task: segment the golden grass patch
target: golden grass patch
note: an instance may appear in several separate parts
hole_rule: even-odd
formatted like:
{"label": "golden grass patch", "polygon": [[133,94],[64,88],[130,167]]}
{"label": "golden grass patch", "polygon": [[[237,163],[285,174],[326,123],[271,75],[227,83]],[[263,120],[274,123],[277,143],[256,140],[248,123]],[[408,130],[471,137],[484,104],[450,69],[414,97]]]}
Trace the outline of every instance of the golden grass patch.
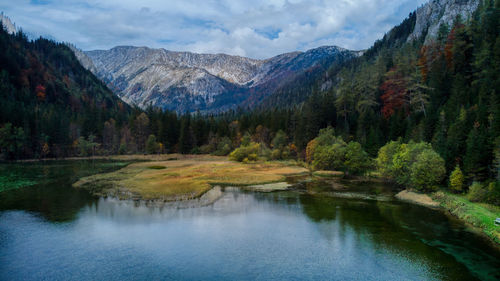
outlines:
{"label": "golden grass patch", "polygon": [[321,171],[316,171],[312,174],[315,176],[320,177],[326,177],[324,178],[333,177],[343,177],[344,175],[345,174],[341,171],[335,171],[319,170]]}
{"label": "golden grass patch", "polygon": [[[74,186],[88,188],[98,194],[113,195],[126,198],[158,199],[165,200],[178,200],[189,199],[198,197],[210,189],[212,185],[256,185],[283,181],[287,175],[307,173],[309,170],[296,166],[286,166],[281,163],[272,162],[245,164],[229,161],[224,157],[202,156],[192,156],[177,160],[135,163],[114,172],[92,176],[80,179]],[[166,167],[163,169],[153,169],[149,167]]]}

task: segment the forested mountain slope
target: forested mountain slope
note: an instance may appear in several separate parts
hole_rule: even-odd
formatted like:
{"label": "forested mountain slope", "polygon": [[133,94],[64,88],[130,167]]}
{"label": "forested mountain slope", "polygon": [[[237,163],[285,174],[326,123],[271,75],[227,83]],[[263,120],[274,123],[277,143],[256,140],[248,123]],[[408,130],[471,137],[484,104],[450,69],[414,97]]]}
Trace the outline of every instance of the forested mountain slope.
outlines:
{"label": "forested mountain slope", "polygon": [[96,77],[89,71],[82,67],[70,49],[65,45],[41,38],[33,41],[28,40],[21,31],[8,33],[3,27],[0,31],[0,98],[1,102],[0,119],[0,154],[5,158],[16,158],[35,157],[51,155],[60,156],[73,154],[73,143],[78,140],[80,136],[101,135],[104,122],[112,117],[117,122],[124,122],[131,110],[129,106],[121,101]]}
{"label": "forested mountain slope", "polygon": [[[433,146],[445,160],[449,171],[458,164],[472,177],[480,180],[498,174],[498,159],[500,151],[500,26],[499,1],[481,1],[469,18],[462,18],[463,10],[455,10],[456,16],[450,24],[437,19],[427,21],[426,28],[432,28],[435,22],[440,22],[438,31],[430,36],[426,31],[414,38],[416,22],[423,24],[423,19],[419,19],[420,10],[411,14],[404,22],[387,33],[383,39],[375,43],[363,56],[351,61],[343,67],[330,69],[317,85],[310,98],[293,112],[283,111],[291,121],[289,133],[294,135],[295,144],[299,147],[305,147],[306,143],[316,135],[320,128],[330,125],[346,138],[358,140],[373,156],[386,141],[399,139],[432,142]],[[459,3],[468,9],[476,1],[432,1],[427,5],[435,5],[440,2]],[[436,8],[449,6],[432,6]]]}

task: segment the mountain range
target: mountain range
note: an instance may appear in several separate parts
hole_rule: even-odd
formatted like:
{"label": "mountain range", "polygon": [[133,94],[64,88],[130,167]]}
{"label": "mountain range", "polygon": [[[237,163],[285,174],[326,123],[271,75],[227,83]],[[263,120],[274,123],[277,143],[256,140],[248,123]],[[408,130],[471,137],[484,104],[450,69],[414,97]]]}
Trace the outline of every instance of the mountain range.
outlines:
{"label": "mountain range", "polygon": [[221,112],[238,107],[252,107],[271,94],[305,72],[324,67],[336,62],[340,63],[358,56],[363,53],[332,46],[321,47],[304,52],[294,52],[282,54],[265,60],[260,60],[224,54],[199,54],[187,52],[175,52],[162,49],[155,49],[144,47],[120,46],[107,50],[99,50],[83,52],[73,47],[74,52],[82,65],[106,82],[111,89],[126,102],[144,108],[150,105],[161,108],[181,112],[191,111],[212,112]]}
{"label": "mountain range", "polygon": [[[335,76],[325,77],[327,71],[363,54],[363,51],[353,51],[334,46],[325,46],[302,52],[292,52],[279,55],[268,59],[260,60],[224,54],[199,54],[187,52],[176,52],[163,49],[154,49],[146,47],[120,46],[107,50],[82,51],[71,46],[82,65],[101,79],[125,102],[144,108],[152,106],[179,112],[190,112],[199,111],[203,113],[222,112],[239,107],[244,108],[253,108],[257,106],[272,107],[278,100],[280,104],[296,104],[306,99],[310,91],[310,87],[317,86],[324,91],[330,90],[335,84]],[[478,5],[479,0],[433,0],[417,9],[412,33],[405,40],[416,40],[423,37],[427,45],[436,37],[439,27],[443,24],[450,26],[456,17],[468,18]],[[297,91],[296,81],[300,81],[301,89]]]}

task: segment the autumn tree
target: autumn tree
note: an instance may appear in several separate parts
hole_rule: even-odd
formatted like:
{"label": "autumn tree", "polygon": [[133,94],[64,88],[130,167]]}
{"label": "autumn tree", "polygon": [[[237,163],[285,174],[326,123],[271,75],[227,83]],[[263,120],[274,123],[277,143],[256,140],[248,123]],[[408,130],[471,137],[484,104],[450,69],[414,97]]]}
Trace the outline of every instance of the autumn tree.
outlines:
{"label": "autumn tree", "polygon": [[385,118],[388,118],[392,116],[396,110],[401,108],[406,105],[407,81],[405,76],[399,71],[397,67],[393,67],[386,75],[386,79],[380,87],[383,92],[381,98],[383,106],[382,107],[382,113]]}

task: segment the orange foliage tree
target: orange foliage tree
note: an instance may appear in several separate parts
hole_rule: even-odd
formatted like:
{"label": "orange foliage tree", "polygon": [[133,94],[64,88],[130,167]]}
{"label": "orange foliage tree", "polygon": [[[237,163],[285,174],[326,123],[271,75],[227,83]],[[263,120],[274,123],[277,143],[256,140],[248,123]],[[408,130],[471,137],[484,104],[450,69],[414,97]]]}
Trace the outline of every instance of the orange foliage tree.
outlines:
{"label": "orange foliage tree", "polygon": [[38,84],[40,85],[37,85],[35,90],[36,94],[36,95],[40,101],[44,101],[46,97],[46,88],[42,85]]}
{"label": "orange foliage tree", "polygon": [[393,67],[386,75],[387,78],[384,82],[379,88],[385,93],[381,97],[383,103],[382,112],[385,118],[388,118],[394,114],[395,110],[401,108],[406,105],[407,86],[407,82],[405,77],[400,73],[396,67]]}

